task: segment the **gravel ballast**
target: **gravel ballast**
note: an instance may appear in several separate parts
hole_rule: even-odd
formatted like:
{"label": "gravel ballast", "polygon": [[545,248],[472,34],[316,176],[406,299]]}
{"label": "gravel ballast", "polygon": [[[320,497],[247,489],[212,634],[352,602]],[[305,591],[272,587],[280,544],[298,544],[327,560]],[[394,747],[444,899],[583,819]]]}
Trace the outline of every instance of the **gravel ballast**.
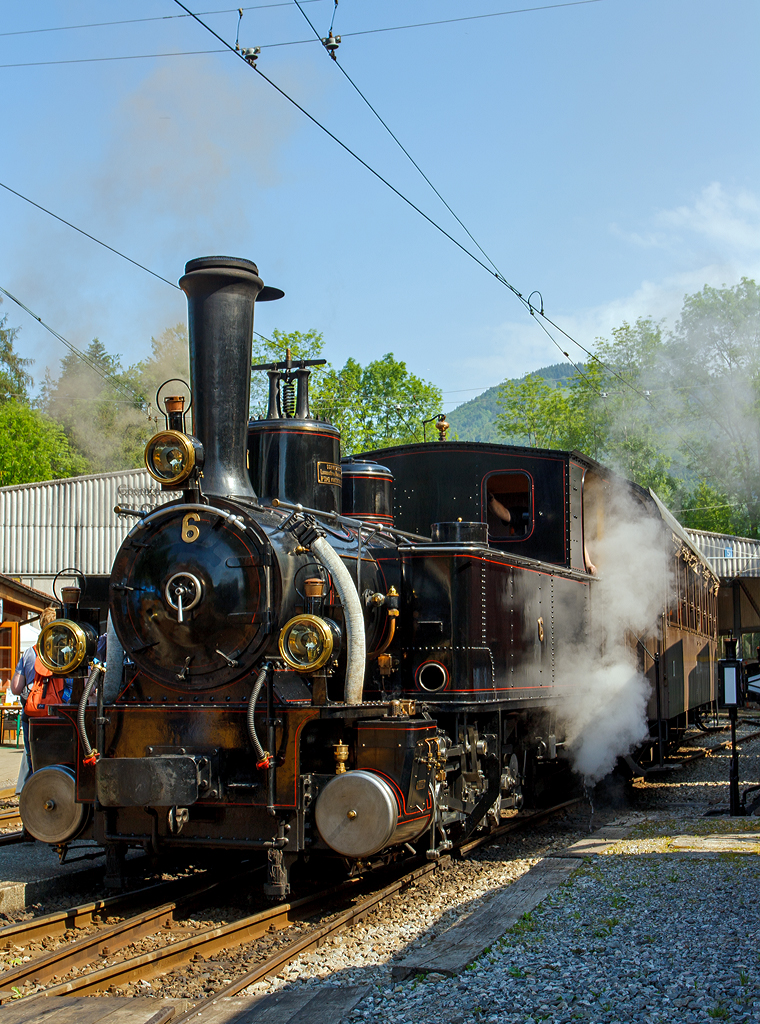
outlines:
{"label": "gravel ballast", "polygon": [[[516,839],[483,852],[471,891],[442,878],[418,889],[418,901],[406,897],[396,910],[392,901],[361,926],[290,965],[284,975],[252,987],[245,994],[258,994],[292,986],[369,985],[371,990],[344,1022],[354,1024],[375,1019],[392,1024],[471,1024],[537,1024],[540,1020],[565,1024],[575,1020],[613,1024],[688,1024],[724,1020],[738,1024],[760,1021],[760,916],[758,912],[760,861],[753,854],[672,852],[672,839],[679,836],[717,836],[760,831],[759,818],[705,817],[705,813],[727,807],[729,751],[722,751],[658,780],[637,782],[626,810],[616,816],[633,827],[629,838],[599,856],[583,860],[571,877],[457,978],[431,974],[396,984],[390,970],[413,945],[423,945],[456,919],[458,911],[451,903],[459,888],[459,910],[467,909],[492,886],[508,884],[503,868],[509,859],[513,878],[527,870],[541,856],[573,841],[578,819],[546,826],[546,836],[527,839],[528,850],[518,852]],[[760,781],[760,739],[741,750],[741,787]],[[597,826],[616,817],[608,811],[593,822]],[[704,738],[704,745],[715,745],[716,736]]]}
{"label": "gravel ballast", "polygon": [[[454,859],[433,876],[388,898],[359,923],[292,962],[279,976],[255,984],[239,995],[249,997],[295,989],[312,999],[329,986],[360,986],[368,991],[342,1024],[379,1020],[386,1024],[467,1024],[484,1021],[517,1024],[582,1021],[628,1024],[693,1024],[712,1021],[760,1022],[760,922],[756,904],[760,886],[760,818],[714,816],[728,805],[729,750],[719,750],[678,770],[635,782],[632,788],[608,785],[596,795],[594,813],[587,804],[496,841],[462,861]],[[485,953],[455,978],[432,973],[397,983],[391,971],[413,951],[423,953],[430,942],[549,856],[559,856],[591,830],[613,822],[630,830],[604,852],[573,861],[574,871],[538,907],[502,934]],[[311,930],[313,922],[261,937],[257,942],[203,957],[165,976],[110,990],[113,994],[179,998],[195,1002],[210,996],[273,953],[277,946]],[[742,790],[760,780],[760,741],[745,744],[740,760]],[[713,747],[727,736],[723,733],[689,737],[689,748]],[[218,908],[213,919],[235,918],[244,910],[243,905]],[[202,922],[193,918],[180,926],[199,927]],[[756,724],[742,727],[740,734],[758,730]],[[134,946],[126,956],[145,951]],[[324,1024],[339,1024],[331,1015]]]}

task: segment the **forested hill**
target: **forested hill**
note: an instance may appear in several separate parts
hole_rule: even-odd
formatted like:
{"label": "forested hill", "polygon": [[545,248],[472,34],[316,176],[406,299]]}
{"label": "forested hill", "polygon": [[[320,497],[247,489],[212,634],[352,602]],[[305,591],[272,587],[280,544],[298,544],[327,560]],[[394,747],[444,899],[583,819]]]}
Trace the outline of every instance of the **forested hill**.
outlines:
{"label": "forested hill", "polygon": [[[497,403],[500,384],[490,388],[475,398],[461,405],[446,416],[451,426],[451,437],[466,441],[493,442],[505,442],[505,438],[498,435],[495,428],[496,417],[503,411]],[[557,386],[566,386],[569,380],[576,372],[571,363],[557,363],[532,372]]]}

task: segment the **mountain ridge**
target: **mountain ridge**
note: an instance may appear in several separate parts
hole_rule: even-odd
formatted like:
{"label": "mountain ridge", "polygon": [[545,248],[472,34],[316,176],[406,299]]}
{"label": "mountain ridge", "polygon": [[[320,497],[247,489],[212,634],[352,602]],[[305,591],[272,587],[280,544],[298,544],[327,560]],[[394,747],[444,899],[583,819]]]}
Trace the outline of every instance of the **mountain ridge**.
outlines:
{"label": "mountain ridge", "polygon": [[[479,395],[462,404],[446,415],[451,427],[451,436],[463,441],[472,441],[496,443],[508,443],[509,439],[498,433],[496,427],[496,417],[503,411],[498,404],[499,391],[504,381],[487,389]],[[529,376],[540,376],[548,382],[560,387],[567,387],[570,380],[576,373],[575,367],[570,363],[557,363],[540,368],[512,381],[517,383]]]}

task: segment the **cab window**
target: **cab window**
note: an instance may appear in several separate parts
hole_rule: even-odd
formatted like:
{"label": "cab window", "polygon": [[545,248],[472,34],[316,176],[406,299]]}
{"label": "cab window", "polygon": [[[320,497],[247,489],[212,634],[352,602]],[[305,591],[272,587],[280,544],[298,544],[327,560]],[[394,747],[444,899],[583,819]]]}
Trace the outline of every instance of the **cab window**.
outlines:
{"label": "cab window", "polygon": [[516,471],[490,475],[485,482],[485,498],[484,521],[488,523],[489,539],[493,541],[519,540],[526,537],[531,533],[533,524],[532,492],[531,478],[524,472]]}

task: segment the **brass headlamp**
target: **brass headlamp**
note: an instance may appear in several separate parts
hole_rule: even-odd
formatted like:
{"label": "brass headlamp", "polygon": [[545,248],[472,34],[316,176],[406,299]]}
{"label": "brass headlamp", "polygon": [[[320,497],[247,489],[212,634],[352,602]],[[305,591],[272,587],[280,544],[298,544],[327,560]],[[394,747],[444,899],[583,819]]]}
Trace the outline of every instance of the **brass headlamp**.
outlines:
{"label": "brass headlamp", "polygon": [[145,465],[150,475],[158,482],[169,487],[181,484],[190,476],[196,467],[201,469],[203,462],[203,448],[198,440],[180,431],[167,429],[159,432],[146,444],[145,455]]}
{"label": "brass headlamp", "polygon": [[334,628],[329,622],[315,615],[309,614],[300,614],[290,619],[282,628],[279,638],[279,649],[282,657],[289,667],[301,673],[311,673],[319,670],[331,659],[335,643]]}
{"label": "brass headlamp", "polygon": [[67,619],[58,619],[50,623],[41,630],[37,646],[38,655],[44,666],[55,675],[69,675],[74,673],[95,655],[97,647],[97,632],[87,623],[77,623]]}

